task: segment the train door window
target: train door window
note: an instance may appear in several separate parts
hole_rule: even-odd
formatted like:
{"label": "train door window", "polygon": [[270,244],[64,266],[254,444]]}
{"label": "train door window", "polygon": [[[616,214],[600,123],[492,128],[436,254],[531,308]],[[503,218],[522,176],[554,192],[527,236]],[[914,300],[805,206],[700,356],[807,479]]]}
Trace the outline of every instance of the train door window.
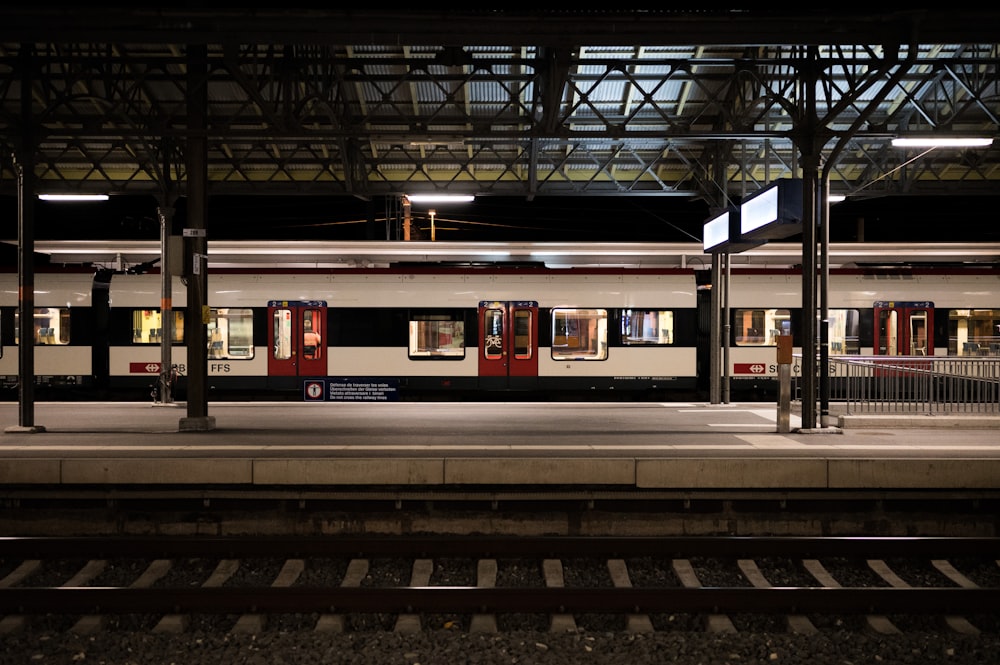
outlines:
{"label": "train door window", "polygon": [[501,308],[489,308],[484,311],[484,346],[483,353],[486,358],[491,359],[496,359],[502,357],[504,352],[504,314],[505,310]]}
{"label": "train door window", "polygon": [[910,355],[927,355],[928,335],[927,325],[928,321],[928,314],[927,310],[913,310],[909,315],[909,325]]}
{"label": "train door window", "polygon": [[208,357],[212,359],[248,359],[253,357],[252,310],[245,308],[212,308],[207,328]]}
{"label": "train door window", "polygon": [[608,353],[607,340],[608,318],[606,309],[554,308],[552,312],[552,332],[551,355],[554,360],[606,360]]}
{"label": "train door window", "polygon": [[518,309],[513,312],[514,336],[514,347],[513,351],[515,358],[522,359],[531,358],[533,353],[532,324],[532,311],[526,310]]}
{"label": "train door window", "polygon": [[892,356],[899,355],[898,314],[895,310],[887,309],[883,309],[878,312],[878,319],[877,323],[879,334],[879,344],[878,355],[888,355]]}
{"label": "train door window", "polygon": [[860,355],[859,335],[860,331],[860,312],[856,309],[829,309],[828,314],[828,336],[830,347],[830,353],[834,355]]}
{"label": "train door window", "polygon": [[302,346],[304,359],[311,360],[318,359],[323,357],[323,318],[321,315],[321,310],[315,309],[306,309],[302,311],[303,317],[303,333]]}
{"label": "train door window", "polygon": [[[70,323],[70,312],[68,308],[35,307],[33,318],[33,337],[36,345],[69,345],[71,328]],[[15,339],[15,344],[19,343],[19,312],[15,311],[14,325]]]}
{"label": "train door window", "polygon": [[[137,344],[146,343],[155,343],[159,344],[162,340],[163,329],[161,311],[157,309],[138,309],[132,311],[132,342]],[[171,310],[173,322],[171,333],[172,344],[182,344],[184,340],[184,323],[183,312],[178,310]]]}
{"label": "train door window", "polygon": [[949,311],[949,355],[970,356],[1000,356],[1000,309],[979,308],[981,309],[958,309]]}
{"label": "train door window", "polygon": [[777,344],[776,337],[787,333],[790,315],[787,309],[772,309],[753,308],[749,309],[735,309],[734,316],[735,346],[773,346]]}
{"label": "train door window", "polygon": [[409,320],[409,358],[465,358],[465,338],[464,317],[462,312],[441,312],[439,313],[411,313]]}
{"label": "train door window", "polygon": [[292,356],[292,310],[284,308],[279,308],[274,310],[272,323],[273,327],[273,338],[274,342],[273,351],[274,358],[278,360],[289,360]]}
{"label": "train door window", "polygon": [[623,345],[662,345],[671,344],[674,337],[674,312],[669,310],[640,310],[626,309],[621,311],[620,328],[621,341]]}

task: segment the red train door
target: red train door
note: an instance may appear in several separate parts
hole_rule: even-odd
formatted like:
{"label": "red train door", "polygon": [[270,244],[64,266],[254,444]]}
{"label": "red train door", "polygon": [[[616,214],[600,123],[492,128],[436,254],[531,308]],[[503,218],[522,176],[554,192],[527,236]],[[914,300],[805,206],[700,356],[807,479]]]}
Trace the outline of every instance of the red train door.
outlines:
{"label": "red train door", "polygon": [[480,301],[478,315],[480,336],[478,342],[480,387],[493,390],[510,389],[532,389],[537,387],[538,367],[538,304],[534,301]]}
{"label": "red train door", "polygon": [[268,360],[268,375],[274,377],[314,377],[327,375],[326,346],[326,303],[322,301],[268,301],[268,314],[270,323],[268,336],[270,352]]}
{"label": "red train door", "polygon": [[874,339],[874,355],[901,356],[930,356],[934,354],[933,341],[933,316],[934,306],[932,302],[911,302],[879,301],[874,303],[875,322]]}

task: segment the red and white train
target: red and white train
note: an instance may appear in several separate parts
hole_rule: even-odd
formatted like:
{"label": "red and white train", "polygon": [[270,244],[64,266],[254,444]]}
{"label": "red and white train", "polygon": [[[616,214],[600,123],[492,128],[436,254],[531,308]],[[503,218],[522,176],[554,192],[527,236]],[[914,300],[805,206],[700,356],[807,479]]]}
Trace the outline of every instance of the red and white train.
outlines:
{"label": "red and white train", "polygon": [[[52,257],[36,270],[33,321],[37,398],[148,399],[160,376],[161,345],[168,336],[178,377],[173,396],[184,399],[190,325],[205,325],[209,399],[393,400],[398,399],[696,399],[707,394],[712,310],[710,257],[696,244],[626,244],[621,245],[409,243],[210,243],[205,318],[188,312],[185,279],[173,276],[170,318],[161,316],[163,278],[156,266],[158,243],[39,242],[38,250]],[[830,355],[1000,355],[1000,247],[995,245],[875,246],[854,243],[832,246],[827,293]],[[728,369],[733,395],[770,396],[776,388],[776,336],[791,333],[796,353],[801,350],[802,280],[795,244],[770,244],[740,255],[728,272]],[[0,372],[8,399],[16,399],[18,378],[17,269],[0,274]]]}

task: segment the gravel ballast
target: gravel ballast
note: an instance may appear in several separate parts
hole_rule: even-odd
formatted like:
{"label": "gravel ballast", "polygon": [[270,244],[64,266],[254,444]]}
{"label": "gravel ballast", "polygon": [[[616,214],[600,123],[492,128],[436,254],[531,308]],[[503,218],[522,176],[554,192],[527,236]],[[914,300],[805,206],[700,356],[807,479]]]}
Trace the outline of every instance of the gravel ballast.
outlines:
{"label": "gravel ballast", "polygon": [[667,632],[646,634],[573,632],[569,633],[522,632],[490,634],[443,631],[403,634],[388,632],[354,633],[325,633],[309,632],[218,635],[196,633],[176,635],[107,631],[92,636],[52,635],[32,633],[5,636],[0,663],[15,665],[55,663],[79,663],[109,665],[315,665],[341,663],[356,665],[429,665],[545,663],[568,665],[587,662],[607,664],[674,663],[678,665],[745,664],[830,665],[954,663],[963,665],[999,662],[1000,635],[970,636],[910,633],[892,636],[849,633],[833,633],[810,636],[787,634],[717,634],[686,632]]}

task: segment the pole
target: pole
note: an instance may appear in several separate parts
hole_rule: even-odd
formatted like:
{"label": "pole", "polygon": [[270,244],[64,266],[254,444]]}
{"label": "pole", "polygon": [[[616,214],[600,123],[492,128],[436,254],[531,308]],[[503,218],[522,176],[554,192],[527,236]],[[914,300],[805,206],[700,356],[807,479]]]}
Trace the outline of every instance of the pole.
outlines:
{"label": "pole", "polygon": [[172,348],[174,323],[172,309],[172,278],[170,252],[170,229],[174,211],[172,207],[164,206],[158,206],[157,211],[160,224],[160,234],[161,256],[160,260],[161,276],[161,354],[158,398],[158,403],[164,405],[173,405],[172,393],[174,373],[172,359]]}
{"label": "pole", "polygon": [[18,225],[18,335],[19,339],[18,354],[19,367],[18,376],[19,401],[18,426],[6,431],[41,432],[46,429],[34,423],[35,355],[34,303],[34,272],[35,192],[34,125],[32,113],[34,56],[32,44],[22,44],[20,56],[21,74],[21,141],[13,160],[17,177]]}
{"label": "pole", "polygon": [[207,188],[207,154],[206,119],[208,98],[207,87],[207,47],[203,44],[188,45],[187,98],[188,124],[187,147],[187,226],[184,230],[186,252],[191,258],[191,273],[188,277],[186,335],[187,343],[187,417],[180,420],[181,431],[202,431],[215,429],[215,418],[208,415],[207,396],[207,274],[208,270],[206,228]]}

